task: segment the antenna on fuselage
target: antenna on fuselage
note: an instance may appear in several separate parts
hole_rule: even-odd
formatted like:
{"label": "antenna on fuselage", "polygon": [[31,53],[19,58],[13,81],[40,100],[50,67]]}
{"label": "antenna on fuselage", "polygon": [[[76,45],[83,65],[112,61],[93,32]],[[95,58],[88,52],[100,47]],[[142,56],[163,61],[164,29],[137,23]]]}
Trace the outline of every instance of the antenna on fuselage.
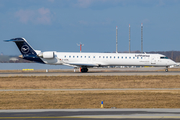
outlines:
{"label": "antenna on fuselage", "polygon": [[81,43],[76,45],[79,46],[80,46],[80,53],[82,50],[82,46],[83,46],[85,45],[80,42]]}

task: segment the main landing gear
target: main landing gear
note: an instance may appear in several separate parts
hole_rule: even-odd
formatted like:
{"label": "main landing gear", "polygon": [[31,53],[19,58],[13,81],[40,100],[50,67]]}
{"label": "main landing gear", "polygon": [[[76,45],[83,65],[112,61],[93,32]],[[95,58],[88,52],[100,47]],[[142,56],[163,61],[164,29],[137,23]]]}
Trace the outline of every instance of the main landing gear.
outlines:
{"label": "main landing gear", "polygon": [[87,67],[82,67],[84,68],[80,68],[80,72],[84,73],[87,72],[88,72],[88,71]]}
{"label": "main landing gear", "polygon": [[165,72],[168,72],[168,66],[166,66]]}

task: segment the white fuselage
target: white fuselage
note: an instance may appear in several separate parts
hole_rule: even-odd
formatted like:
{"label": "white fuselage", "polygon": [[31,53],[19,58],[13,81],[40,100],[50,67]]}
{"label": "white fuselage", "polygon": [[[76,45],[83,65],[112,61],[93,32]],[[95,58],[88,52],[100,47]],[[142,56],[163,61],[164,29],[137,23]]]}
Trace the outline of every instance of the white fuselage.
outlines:
{"label": "white fuselage", "polygon": [[54,52],[55,56],[54,58],[48,59],[40,58],[47,64],[52,64],[59,65],[57,64],[63,65],[67,65],[76,67],[87,66],[85,67],[106,66],[160,66],[165,67],[173,65],[177,64],[176,63],[170,59],[169,59],[163,55],[159,54],[150,54],[132,53],[86,53],[68,52]]}
{"label": "white fuselage", "polygon": [[135,53],[90,53],[64,52],[60,52],[50,51],[42,52],[38,50],[34,50],[27,42],[24,38],[15,38],[8,40],[4,40],[7,42],[15,42],[18,48],[22,54],[22,58],[26,59],[27,60],[33,61],[41,63],[56,65],[66,65],[74,67],[79,67],[81,72],[87,72],[90,67],[112,66],[159,66],[166,67],[166,72],[168,71],[168,67],[176,64],[175,62],[169,59],[165,56],[160,54],[149,54],[143,53],[145,54]]}

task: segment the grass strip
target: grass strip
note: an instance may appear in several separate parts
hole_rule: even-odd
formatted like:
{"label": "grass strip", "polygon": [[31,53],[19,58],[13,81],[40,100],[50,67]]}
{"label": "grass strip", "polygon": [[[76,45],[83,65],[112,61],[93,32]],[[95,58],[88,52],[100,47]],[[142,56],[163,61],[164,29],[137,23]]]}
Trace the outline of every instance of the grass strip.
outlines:
{"label": "grass strip", "polygon": [[102,99],[104,102],[104,108],[109,108],[113,107],[120,108],[180,108],[180,90],[176,90],[170,91],[166,90],[164,91],[149,91],[143,90],[145,91],[30,91],[0,92],[1,99],[0,100],[0,109],[59,109],[63,109],[67,108],[71,109],[76,108],[100,108]]}
{"label": "grass strip", "polygon": [[0,89],[95,89],[102,88],[100,89],[107,88],[180,88],[180,75],[172,76],[171,75],[167,76],[162,76],[158,75],[154,76],[152,75],[150,76],[38,76],[24,77],[20,76],[14,77],[0,77]]}

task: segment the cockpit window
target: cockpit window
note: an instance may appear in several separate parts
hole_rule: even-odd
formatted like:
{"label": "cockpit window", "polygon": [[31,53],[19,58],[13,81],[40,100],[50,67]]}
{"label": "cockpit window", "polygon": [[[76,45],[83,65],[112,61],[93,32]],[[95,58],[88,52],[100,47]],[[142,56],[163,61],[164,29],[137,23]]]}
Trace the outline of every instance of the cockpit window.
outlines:
{"label": "cockpit window", "polygon": [[160,59],[170,59],[167,57],[160,57]]}

